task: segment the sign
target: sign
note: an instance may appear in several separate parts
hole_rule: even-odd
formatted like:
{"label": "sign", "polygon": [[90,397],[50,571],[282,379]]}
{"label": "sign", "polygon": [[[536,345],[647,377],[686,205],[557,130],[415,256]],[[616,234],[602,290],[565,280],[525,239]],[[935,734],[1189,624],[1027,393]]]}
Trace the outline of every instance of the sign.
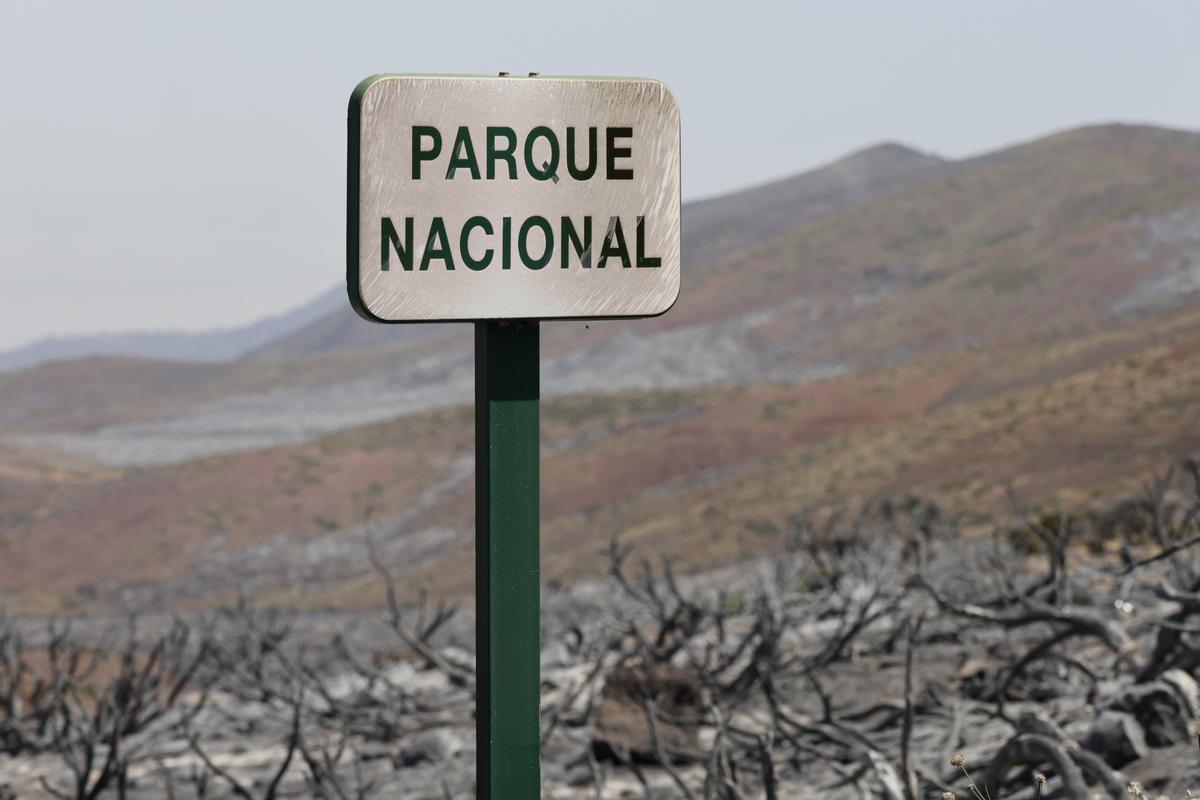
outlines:
{"label": "sign", "polygon": [[646,79],[384,75],[365,79],[353,93],[349,106],[348,291],[354,310],[372,322],[390,322],[641,317],[662,314],[673,305],[680,287],[680,118],[675,99],[664,83]]}
{"label": "sign", "polygon": [[676,101],[663,83],[645,79],[464,77],[386,75],[361,81],[350,100],[348,149],[347,278],[349,300],[360,315],[373,322],[475,321],[476,674],[477,796],[481,800],[521,800],[540,796],[540,634],[539,362],[540,320],[654,316],[669,310],[680,286],[680,122]]}

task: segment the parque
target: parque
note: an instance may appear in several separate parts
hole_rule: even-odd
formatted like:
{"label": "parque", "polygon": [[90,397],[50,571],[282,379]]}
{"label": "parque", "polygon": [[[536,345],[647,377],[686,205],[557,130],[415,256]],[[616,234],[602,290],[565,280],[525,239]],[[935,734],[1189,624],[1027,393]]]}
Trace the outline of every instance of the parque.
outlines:
{"label": "parque", "polygon": [[532,270],[540,270],[553,262],[557,246],[560,267],[567,270],[574,262],[585,268],[605,268],[611,258],[623,268],[660,268],[661,257],[647,255],[645,251],[645,218],[639,215],[633,222],[635,244],[632,258],[625,236],[625,226],[619,216],[609,217],[597,257],[593,257],[595,227],[592,216],[583,216],[578,223],[569,216],[562,216],[557,227],[559,234],[556,241],[554,226],[544,216],[530,216],[515,226],[512,217],[502,217],[497,227],[489,218],[477,215],[469,217],[457,232],[449,233],[443,216],[432,216],[424,241],[424,249],[419,261],[415,264],[413,243],[416,225],[413,217],[404,217],[402,234],[391,217],[381,219],[380,270],[389,272],[394,251],[404,271],[426,271],[437,261],[448,271],[461,264],[474,271],[486,270],[497,258],[497,243],[500,269],[509,269],[513,266],[514,245],[520,265]]}
{"label": "parque", "polygon": [[[487,180],[495,180],[498,176],[513,180],[518,179],[518,149],[527,175],[539,181],[559,180],[561,148],[558,134],[549,126],[534,126],[525,137],[522,145],[514,128],[503,126],[486,126],[484,140],[484,167],[481,171],[477,150],[468,126],[459,126],[454,136],[444,175],[447,180],[455,179],[461,171],[468,173],[473,180],[480,180],[484,174]],[[566,173],[573,181],[591,180],[597,174],[599,142],[598,128],[593,126],[586,129],[586,159],[582,165],[576,127],[567,127],[564,135]],[[603,177],[608,180],[634,180],[633,168],[617,163],[632,156],[633,127],[605,127],[605,153]],[[422,164],[436,161],[442,156],[445,137],[436,126],[418,125],[411,128],[411,178],[422,180]],[[535,158],[535,148],[546,154],[541,158]]]}

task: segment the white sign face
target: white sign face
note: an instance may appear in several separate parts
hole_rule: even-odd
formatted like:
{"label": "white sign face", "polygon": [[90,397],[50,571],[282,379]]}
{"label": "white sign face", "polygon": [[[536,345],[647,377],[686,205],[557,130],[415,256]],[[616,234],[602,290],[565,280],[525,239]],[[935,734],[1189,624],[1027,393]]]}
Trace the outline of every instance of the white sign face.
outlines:
{"label": "white sign face", "polygon": [[348,293],[358,314],[377,322],[640,317],[662,314],[676,301],[680,282],[680,124],[677,104],[667,86],[655,80],[602,78],[379,76],[362,82],[351,97],[349,118]]}

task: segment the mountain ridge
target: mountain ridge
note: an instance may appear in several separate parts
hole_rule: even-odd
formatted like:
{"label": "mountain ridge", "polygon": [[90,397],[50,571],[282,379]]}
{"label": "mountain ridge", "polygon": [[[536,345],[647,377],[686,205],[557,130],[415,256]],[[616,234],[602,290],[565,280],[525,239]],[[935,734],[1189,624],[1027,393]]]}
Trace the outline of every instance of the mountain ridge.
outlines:
{"label": "mountain ridge", "polygon": [[[1108,123],[1070,128],[992,151],[952,160],[891,140],[854,151],[823,166],[684,204],[684,265],[689,275],[747,246],[748,242],[771,238],[796,224],[921,181],[998,163],[1027,148],[1048,148],[1107,140],[1111,143],[1146,136],[1177,140],[1195,139],[1193,131],[1142,124]],[[0,353],[0,374],[44,363],[93,356],[126,356],[180,362],[219,362],[247,358],[292,356],[344,349],[385,346],[400,340],[422,338],[446,329],[419,325],[383,326],[364,324],[347,307],[342,286],[334,286],[293,309],[239,326],[193,332],[161,331],[132,331],[43,338]]]}
{"label": "mountain ridge", "polygon": [[[850,162],[883,158],[911,176],[844,209],[799,216],[723,259],[685,263],[684,290],[671,314],[643,320],[546,324],[542,335],[543,389],[546,395],[636,389],[678,389],[752,380],[800,381],[910,361],[941,351],[1020,339],[1056,325],[1067,332],[1117,314],[1148,313],[1187,303],[1200,291],[1200,234],[1200,134],[1137,126],[1076,129],[949,165],[895,145],[851,155]],[[53,437],[42,443],[95,453],[128,441],[138,461],[170,461],[196,451],[167,445],[206,436],[251,447],[263,440],[245,426],[275,428],[279,419],[299,420],[279,441],[293,441],[468,396],[471,383],[469,325],[383,326],[360,321],[337,295],[335,311],[244,357],[185,377],[186,364],[121,361],[113,373],[83,365],[0,374],[0,428]],[[819,170],[803,196],[824,198],[829,172]],[[703,226],[684,226],[685,245],[705,232]],[[161,456],[145,449],[145,437],[164,443]]]}
{"label": "mountain ridge", "polygon": [[[549,579],[575,580],[596,567],[596,542],[616,532],[696,566],[763,553],[800,510],[920,493],[955,511],[990,514],[1006,506],[1009,486],[1031,502],[1107,495],[1200,447],[1200,134],[1124,125],[1071,131],[958,162],[924,164],[902,150],[872,154],[899,165],[900,184],[829,212],[821,179],[808,185],[796,216],[720,258],[685,265],[684,292],[670,315],[634,321],[547,324],[542,333],[543,564]],[[441,326],[442,334],[404,338],[406,328],[358,325],[387,333],[376,346],[337,349],[337,329],[288,353],[265,351],[239,361],[201,365],[113,358],[69,361],[0,376],[0,447],[10,468],[0,474],[0,580],[16,603],[212,603],[236,589],[289,602],[344,602],[367,584],[363,508],[370,508],[381,548],[408,586],[422,579],[450,597],[470,591],[473,360],[468,326]],[[288,594],[291,576],[302,574],[307,595]],[[685,243],[706,226],[684,226]]]}
{"label": "mountain ridge", "polygon": [[66,336],[45,337],[0,353],[0,373],[38,366],[45,363],[97,356],[122,356],[161,360],[205,363],[228,361],[241,357],[257,347],[279,338],[324,316],[344,302],[343,293],[330,289],[291,309],[244,324],[191,332],[163,330],[136,330]]}
{"label": "mountain ridge", "polygon": [[[335,286],[293,309],[243,325],[197,332],[133,331],[44,338],[0,353],[0,372],[8,372],[49,362],[96,356],[127,356],[186,362],[216,362],[247,358],[302,355],[332,350],[379,346],[429,336],[445,330],[435,325],[378,326],[364,323],[348,308],[342,287]],[[898,143],[885,142],[851,153],[823,166],[709,198],[683,204],[684,225],[694,232],[683,244],[685,262],[691,265],[717,259],[743,245],[745,236],[773,236],[792,222],[855,203],[871,194],[893,188],[915,178],[922,169],[947,164],[942,159]],[[712,218],[729,217],[731,207],[745,207],[746,211],[708,235],[702,232]]]}

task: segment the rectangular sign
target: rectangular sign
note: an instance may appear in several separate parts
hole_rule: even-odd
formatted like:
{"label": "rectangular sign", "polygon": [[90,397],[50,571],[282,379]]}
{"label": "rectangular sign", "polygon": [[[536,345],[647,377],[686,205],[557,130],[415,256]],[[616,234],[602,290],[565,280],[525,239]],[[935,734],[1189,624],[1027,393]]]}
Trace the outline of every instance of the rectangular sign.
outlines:
{"label": "rectangular sign", "polygon": [[421,76],[387,75],[366,79],[354,90],[349,109],[348,247],[347,280],[351,303],[362,317],[377,322],[608,318],[653,316],[665,312],[677,298],[680,281],[680,120],[675,98],[663,83],[645,79]]}

